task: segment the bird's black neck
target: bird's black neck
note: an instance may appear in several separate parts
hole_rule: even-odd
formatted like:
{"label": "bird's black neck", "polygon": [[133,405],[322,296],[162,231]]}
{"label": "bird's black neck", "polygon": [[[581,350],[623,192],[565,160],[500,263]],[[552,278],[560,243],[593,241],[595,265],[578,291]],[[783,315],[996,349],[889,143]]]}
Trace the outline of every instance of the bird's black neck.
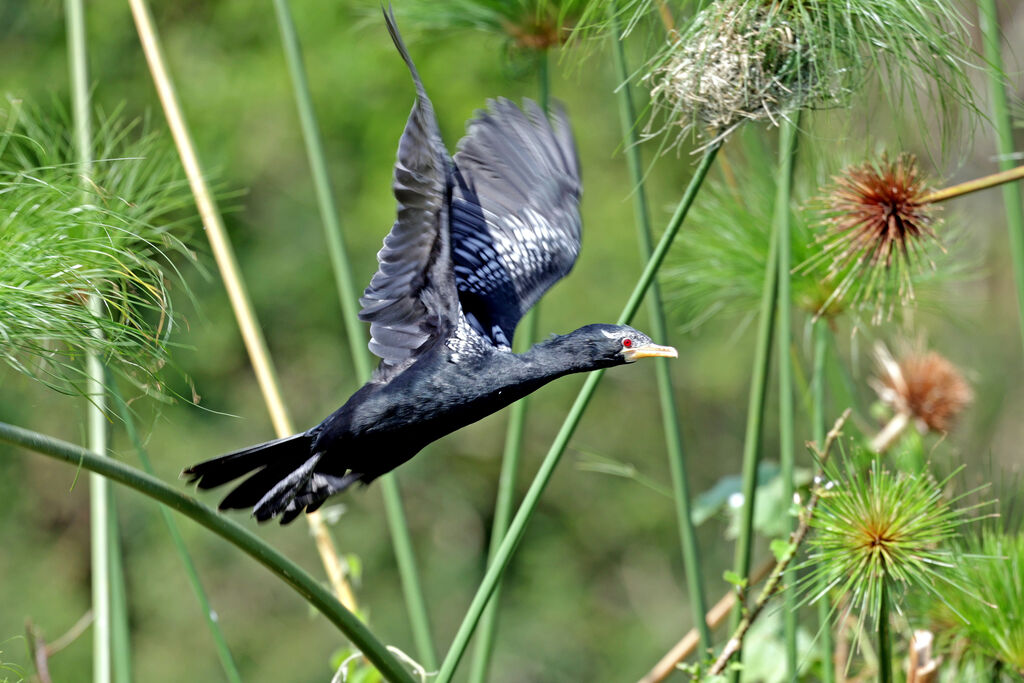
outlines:
{"label": "bird's black neck", "polygon": [[595,358],[589,345],[580,341],[578,333],[574,332],[567,335],[556,336],[538,343],[519,356],[524,362],[532,379],[540,380],[546,382],[568,374],[591,371],[602,366]]}

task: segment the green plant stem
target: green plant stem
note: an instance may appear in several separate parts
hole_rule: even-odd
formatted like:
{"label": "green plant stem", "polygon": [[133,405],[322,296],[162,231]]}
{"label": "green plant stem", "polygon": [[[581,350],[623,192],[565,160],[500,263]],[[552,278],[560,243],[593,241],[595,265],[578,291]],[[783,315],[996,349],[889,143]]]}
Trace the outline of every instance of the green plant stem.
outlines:
{"label": "green plant stem", "polygon": [[[449,683],[464,653],[469,640],[493,591],[508,565],[512,555],[523,536],[528,523],[603,374],[603,369],[589,374],[523,499],[493,560],[489,566],[445,657],[435,683]],[[717,142],[706,149],[674,214],[638,281],[618,320],[620,324],[628,323],[636,313],[693,201],[720,146]]]}
{"label": "green plant stem", "polygon": [[[521,457],[528,403],[528,397],[524,397],[512,405],[510,409],[495,503],[494,514],[488,551],[488,565],[492,561],[508,529],[513,509],[515,488]],[[476,640],[476,647],[468,680],[472,683],[482,683],[486,681],[496,639],[501,583],[500,578],[482,616]],[[523,318],[514,342],[516,352],[520,353],[530,348],[537,335],[540,307],[538,302]],[[545,113],[549,111],[550,88],[549,57],[547,49],[536,54],[538,61],[539,104]]]}
{"label": "green plant stem", "polygon": [[[524,397],[511,406],[496,497],[493,522],[488,552],[488,566],[492,563],[508,530],[514,504],[515,486],[521,458],[528,399]],[[476,648],[468,681],[479,683],[486,681],[497,633],[498,605],[501,587],[499,579],[482,618],[476,641]],[[523,319],[520,334],[517,339],[517,352],[525,351],[536,337],[538,316],[536,306]]]}
{"label": "green plant stem", "polygon": [[[372,363],[366,347],[364,327],[358,317],[357,292],[331,186],[324,149],[308,83],[298,36],[287,0],[273,0],[291,79],[322,221],[354,367],[360,384],[370,378]],[[381,491],[384,499],[388,525],[403,587],[409,621],[420,662],[429,671],[437,668],[437,659],[411,538],[396,476],[391,473],[381,478]]]}
{"label": "green plant stem", "polygon": [[[1014,144],[1012,127],[1003,78],[1003,67],[999,23],[995,0],[979,0],[980,23],[985,56],[988,63],[987,74],[992,105],[1000,170],[1007,171],[1013,167]],[[1019,184],[1012,182],[1003,185],[1002,189],[1016,289],[1022,343],[1024,343],[1024,211]]]}
{"label": "green plant stem", "polygon": [[[359,293],[355,286],[344,237],[338,217],[338,210],[333,196],[323,143],[312,100],[298,36],[287,0],[274,0],[277,19],[293,89],[320,214],[332,267],[346,333],[353,348],[365,344],[364,326],[359,320],[357,302]],[[370,376],[371,364],[367,354],[353,352],[352,360],[357,375],[363,382]]]}
{"label": "green plant stem", "polygon": [[[753,527],[758,465],[762,452],[761,434],[764,416],[768,373],[777,299],[780,240],[780,227],[778,221],[773,221],[759,313],[759,319],[752,372],[742,459],[742,506],[739,518],[739,534],[735,550],[733,571],[739,576],[746,577],[749,573],[754,532]],[[730,621],[730,631],[735,631],[741,620],[746,600],[738,600]],[[732,680],[739,681],[739,669],[732,673]],[[737,661],[741,660],[742,652],[738,651],[736,655]]]}
{"label": "green plant stem", "polygon": [[[783,587],[782,583],[790,564],[796,555],[810,528],[810,522],[821,496],[821,489],[816,487],[802,512],[800,523],[792,530],[789,539],[789,547],[776,563],[769,578],[751,609],[746,611],[737,628],[708,672],[712,677],[721,674],[732,657],[739,653],[743,641],[753,623],[761,613],[774,594]],[[852,412],[848,408],[840,417],[826,438],[824,445],[818,447],[820,466],[824,467],[833,443],[840,436],[842,428]],[[818,475],[823,477],[823,469]]]}
{"label": "green plant stem", "polygon": [[386,516],[406,603],[412,633],[419,657],[419,663],[429,670],[434,670],[437,666],[437,657],[431,634],[428,614],[420,582],[411,536],[409,532],[397,478],[393,472],[382,476],[379,480],[385,507]]}
{"label": "green plant stem", "polygon": [[108,550],[109,556],[111,632],[112,671],[114,683],[130,683],[132,670],[131,661],[130,626],[129,627],[127,593],[124,571],[116,502],[113,488],[107,485],[107,494]]}
{"label": "green plant stem", "polygon": [[[777,225],[778,234],[777,337],[779,392],[779,419],[780,461],[784,501],[792,501],[795,490],[794,386],[791,354],[792,334],[791,265],[791,217],[792,185],[798,138],[799,110],[780,123],[779,138],[779,167],[773,220]],[[795,590],[784,591],[784,605],[783,616],[786,668],[786,679],[794,682],[797,678],[797,596]],[[788,565],[782,580],[788,585],[794,576]],[[796,529],[794,518],[791,522],[791,531]]]}
{"label": "green plant stem", "polygon": [[538,81],[539,105],[546,114],[549,110],[550,96],[550,61],[548,49],[540,50],[537,56],[538,60]]}
{"label": "green plant stem", "polygon": [[[826,389],[825,378],[827,354],[830,335],[827,320],[819,318],[812,323],[813,349],[813,366],[811,384],[812,406],[812,434],[818,449],[822,449],[826,438],[825,428],[825,395]],[[823,596],[817,601],[817,613],[819,624],[819,644],[823,672],[822,679],[823,683],[833,683],[835,679],[835,668],[833,662],[833,652],[834,646],[831,627],[831,609],[829,599],[822,580],[815,591]]]}
{"label": "green plant stem", "polygon": [[[113,632],[111,620],[112,563],[120,560],[113,556],[110,545],[111,531],[116,529],[116,523],[111,517],[113,510],[107,480],[92,474],[89,478],[90,506],[91,579],[94,621],[93,630],[93,682],[108,683],[112,680]],[[92,138],[84,8],[82,0],[66,0],[67,40],[75,146],[79,173],[84,187],[88,184],[92,166]],[[107,425],[104,413],[105,407],[104,370],[102,362],[95,353],[86,353],[86,365],[88,406],[87,411],[88,446],[95,453],[105,457],[107,450]],[[97,317],[104,315],[102,300],[94,293],[88,297],[87,304],[91,314]],[[119,671],[118,680],[126,680],[124,671]],[[94,336],[102,333],[97,328],[89,331]],[[123,664],[124,657],[119,656],[116,663]]]}
{"label": "green plant stem", "polygon": [[386,648],[353,613],[346,609],[328,589],[299,566],[244,527],[150,475],[111,458],[99,456],[79,446],[0,421],[0,441],[19,446],[85,469],[135,490],[190,518],[245,552],[296,591],[302,598],[337,627],[388,680],[401,683],[413,683],[412,677]]}
{"label": "green plant stem", "polygon": [[[672,387],[669,359],[656,358],[655,368],[673,490],[673,497],[693,620],[699,636],[701,653],[707,653],[712,647],[710,631],[704,616],[707,610],[699,549],[692,520],[690,491],[677,405]],[[629,83],[629,75],[624,46],[620,38],[617,14],[613,8],[608,11],[612,26],[613,55],[619,84],[618,97],[626,160],[633,190],[634,214],[642,258],[648,259],[654,248],[644,181],[643,168],[636,131],[636,114]],[[653,282],[648,295],[649,319],[652,334],[659,343],[667,343],[668,331],[658,282]]]}
{"label": "green plant stem", "polygon": [[877,636],[878,675],[879,683],[891,683],[893,679],[892,666],[892,645],[889,619],[888,588],[887,582],[883,580],[881,584],[879,609],[878,613]]}
{"label": "green plant stem", "polygon": [[[129,0],[133,18],[152,78],[208,238],[238,326],[277,437],[291,436],[295,431],[285,405],[275,369],[230,242],[214,198],[201,168],[197,153],[174,88],[146,0]],[[317,511],[305,515],[329,581],[339,598],[355,611],[355,599],[344,572],[334,543],[321,513]]]}
{"label": "green plant stem", "polygon": [[[202,585],[198,572],[185,544],[175,519],[166,506],[160,504],[159,511],[185,570],[189,583],[198,602],[213,639],[215,647],[227,680],[231,683],[242,683],[241,677],[206,592]],[[116,405],[127,435],[144,471],[154,477],[154,470],[136,428],[134,418],[117,387],[108,375],[110,395]]]}

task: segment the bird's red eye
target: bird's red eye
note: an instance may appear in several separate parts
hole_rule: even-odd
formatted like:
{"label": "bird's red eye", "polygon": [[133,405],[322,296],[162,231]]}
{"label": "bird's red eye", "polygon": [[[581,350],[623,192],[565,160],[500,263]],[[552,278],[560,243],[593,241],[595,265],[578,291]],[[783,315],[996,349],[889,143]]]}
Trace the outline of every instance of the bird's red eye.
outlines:
{"label": "bird's red eye", "polygon": [[622,342],[622,346],[626,348],[630,348],[633,344],[632,340],[628,338],[624,338]]}

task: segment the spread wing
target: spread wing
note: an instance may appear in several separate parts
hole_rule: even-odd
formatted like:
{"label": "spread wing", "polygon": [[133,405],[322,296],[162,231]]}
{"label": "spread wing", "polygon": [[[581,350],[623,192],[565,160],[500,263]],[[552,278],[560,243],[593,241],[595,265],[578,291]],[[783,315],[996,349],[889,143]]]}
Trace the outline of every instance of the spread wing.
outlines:
{"label": "spread wing", "polygon": [[447,338],[457,322],[458,302],[451,266],[447,225],[449,180],[452,170],[451,160],[443,144],[432,106],[395,24],[393,15],[384,14],[393,41],[410,70],[416,87],[417,97],[400,141],[394,173],[393,189],[398,205],[397,219],[378,254],[379,267],[361,299],[360,319],[370,323],[370,350],[382,359],[377,376],[393,374],[412,362],[419,351],[438,338]]}
{"label": "spread wing", "polygon": [[468,323],[498,347],[510,347],[517,322],[547,290],[570,271],[579,252],[581,221],[579,211],[581,184],[575,144],[564,110],[557,108],[551,121],[537,105],[527,99],[524,111],[505,98],[492,101],[469,124],[454,159],[456,165],[450,212],[451,256],[460,303]]}

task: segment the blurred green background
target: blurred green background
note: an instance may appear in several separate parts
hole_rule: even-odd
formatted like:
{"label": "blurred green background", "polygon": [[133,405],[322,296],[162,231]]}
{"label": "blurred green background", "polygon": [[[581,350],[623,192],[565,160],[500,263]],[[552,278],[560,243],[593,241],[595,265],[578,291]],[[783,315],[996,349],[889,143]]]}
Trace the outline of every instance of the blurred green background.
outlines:
{"label": "blurred green background", "polygon": [[[642,675],[691,625],[671,500],[631,480],[585,471],[578,466],[586,450],[626,463],[667,486],[668,473],[652,368],[643,364],[609,372],[573,441],[506,576],[493,681],[623,681]],[[153,12],[204,167],[224,192],[228,226],[297,426],[316,424],[356,388],[277,27],[270,2],[231,1],[154,3]],[[376,269],[375,254],[395,215],[390,183],[396,144],[412,102],[413,88],[372,3],[305,0],[292,3],[333,177],[334,190],[360,287]],[[1024,404],[1021,348],[999,191],[989,191],[945,208],[949,222],[964,226],[968,238],[947,247],[981,259],[977,277],[944,290],[937,314],[920,314],[910,328],[875,331],[884,340],[920,334],[967,372],[978,399],[934,457],[967,464],[970,484],[1019,473]],[[27,664],[21,635],[28,618],[52,640],[89,609],[88,499],[84,479],[69,467],[3,445],[0,456],[0,660]],[[595,49],[584,61],[572,52],[553,64],[552,95],[565,102],[577,136],[584,178],[584,246],[576,269],[544,299],[539,328],[544,335],[616,318],[640,270],[609,52]],[[442,440],[398,470],[437,642],[446,648],[482,574],[507,416],[498,414]],[[200,397],[199,406],[136,403],[159,477],[173,482],[185,465],[274,436],[219,278],[200,234],[196,242],[206,274],[185,271],[197,305],[178,299],[184,317],[174,357]],[[246,681],[328,681],[330,654],[343,645],[336,630],[270,574],[206,531],[182,520],[183,531]],[[222,680],[214,649],[153,502],[118,489],[137,681]],[[667,340],[681,351],[673,367],[694,493],[739,470],[753,330],[737,319],[721,319]],[[537,97],[531,64],[492,36],[469,32],[427,36],[405,22],[402,26],[451,149],[468,119],[490,96]],[[0,1],[0,92],[44,104],[69,100],[63,5],[55,0]],[[373,486],[332,501],[346,509],[332,529],[339,547],[362,560],[358,596],[381,640],[414,652],[379,491]],[[96,105],[163,121],[126,2],[87,2],[90,68]],[[856,146],[871,149],[880,141],[918,151],[932,174],[958,181],[993,171],[993,144],[987,124],[946,158],[906,129],[881,102],[868,101],[854,113]],[[82,443],[85,401],[55,395],[5,369],[0,372],[0,419]],[[583,378],[573,376],[540,390],[531,401],[521,490],[525,489]],[[660,158],[649,175],[654,225],[664,225],[690,174],[691,159],[686,150]],[[728,589],[721,576],[733,558],[722,517],[699,527],[709,602]],[[259,534],[319,576],[322,570],[304,524],[260,527]],[[870,343],[841,333],[860,404],[861,426],[868,429]],[[90,638],[83,637],[50,660],[53,681],[84,681],[90,678]],[[1024,14],[1019,3],[1006,4],[1006,44],[1024,45]],[[801,318],[795,348],[806,375],[809,340]],[[767,459],[776,459],[777,440],[770,405],[765,438]],[[134,464],[128,440],[118,431],[113,449]],[[1013,60],[1007,68],[1020,96],[1022,80]],[[171,373],[167,376],[185,397],[192,391]],[[637,39],[632,59],[638,65],[644,41]],[[801,410],[800,439],[811,436]]]}

